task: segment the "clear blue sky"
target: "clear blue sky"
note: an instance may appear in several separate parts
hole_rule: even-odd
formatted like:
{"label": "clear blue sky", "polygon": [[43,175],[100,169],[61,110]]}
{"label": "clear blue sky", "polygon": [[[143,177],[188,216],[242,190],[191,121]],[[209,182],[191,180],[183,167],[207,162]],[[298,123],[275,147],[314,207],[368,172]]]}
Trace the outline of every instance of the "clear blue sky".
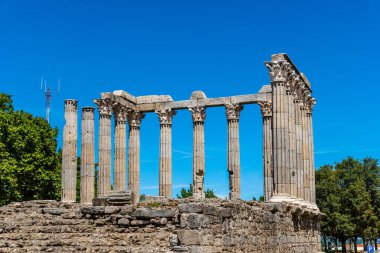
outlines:
{"label": "clear blue sky", "polygon": [[[61,78],[61,94],[53,94],[51,124],[61,130],[63,126],[63,99],[76,98],[81,106],[92,105],[92,99],[100,97],[100,92],[122,89],[134,95],[169,94],[176,100],[188,99],[193,90],[202,90],[210,97],[257,93],[260,87],[269,82],[268,73],[263,63],[274,53],[287,52],[294,62],[309,78],[317,101],[314,113],[315,153],[316,167],[325,164],[332,164],[349,155],[359,158],[369,156],[380,158],[379,68],[380,51],[380,0],[348,1],[158,1],[38,1],[0,0],[0,91],[12,94],[16,108],[25,110],[35,115],[44,116],[44,96],[40,89],[40,80],[43,75],[51,88],[56,89],[56,79]],[[262,194],[263,190],[261,116],[257,105],[248,105],[241,114],[241,150],[242,198],[248,199]],[[207,109],[206,130],[206,188],[213,188],[219,196],[228,195],[228,176],[226,168],[226,120],[223,107]],[[182,111],[174,118],[173,131],[173,177],[174,193],[192,181],[192,123],[189,111]],[[142,193],[158,194],[158,157],[159,125],[157,115],[149,114],[143,121],[141,129],[141,179]],[[62,131],[58,140],[61,147]]]}

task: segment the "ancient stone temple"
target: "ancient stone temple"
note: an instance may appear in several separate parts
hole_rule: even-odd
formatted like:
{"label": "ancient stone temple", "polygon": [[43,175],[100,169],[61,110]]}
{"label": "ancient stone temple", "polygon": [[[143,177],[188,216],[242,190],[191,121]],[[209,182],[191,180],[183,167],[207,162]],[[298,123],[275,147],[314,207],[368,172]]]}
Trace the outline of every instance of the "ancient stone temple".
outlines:
{"label": "ancient stone temple", "polygon": [[[188,110],[193,120],[193,198],[198,199],[204,198],[204,176],[206,172],[205,159],[204,126],[207,108],[216,107],[225,107],[228,133],[227,169],[229,173],[230,199],[240,198],[240,164],[239,121],[244,105],[259,104],[262,113],[263,143],[264,195],[266,201],[279,202],[301,202],[315,208],[315,199],[312,112],[315,100],[311,95],[311,86],[304,74],[299,71],[286,54],[276,54],[265,64],[269,71],[271,85],[264,85],[257,94],[250,94],[227,97],[209,98],[201,91],[194,91],[189,100],[175,101],[168,95],[135,97],[125,91],[103,92],[100,98],[94,100],[99,112],[98,156],[99,166],[98,186],[99,196],[131,190],[135,204],[139,200],[140,172],[140,129],[145,113],[155,113],[158,117],[158,122],[156,127],[160,127],[159,166],[159,195],[170,198],[172,177],[172,122],[177,110]],[[73,109],[73,100],[66,100],[65,105],[66,129],[72,129],[68,135],[65,130],[63,151],[65,155],[76,148],[76,113]],[[65,158],[62,166],[64,175],[71,175],[71,178],[63,177],[62,199],[70,201],[64,193],[72,191],[72,187],[68,182],[75,182],[74,173]],[[94,165],[94,150],[88,147],[93,137],[86,133],[87,138],[82,137],[82,155],[86,163]],[[93,131],[94,118],[91,110],[87,107],[83,109],[82,131]],[[112,192],[110,179],[111,167],[111,145],[114,146],[113,163],[114,183]],[[112,114],[114,119],[114,140],[111,139],[111,122]],[[90,175],[87,180],[92,180]]]}
{"label": "ancient stone temple", "polygon": [[[122,90],[101,93],[100,97],[95,99],[99,118],[94,117],[94,108],[85,106],[82,110],[81,147],[81,177],[80,204],[75,203],[77,139],[77,100],[65,100],[65,115],[66,123],[63,136],[62,183],[62,202],[37,201],[0,208],[0,217],[11,210],[19,209],[12,219],[21,221],[16,229],[2,228],[0,222],[0,251],[9,248],[10,243],[4,244],[4,237],[16,243],[26,243],[27,250],[45,250],[55,252],[75,251],[154,252],[318,252],[320,248],[319,239],[319,221],[322,216],[316,204],[312,114],[315,100],[311,95],[311,86],[305,75],[301,73],[286,54],[274,54],[265,65],[269,72],[270,84],[262,86],[257,93],[214,98],[208,98],[203,91],[194,91],[188,100],[175,101],[168,95],[134,96]],[[263,187],[265,202],[240,201],[240,153],[239,124],[240,114],[245,113],[243,107],[258,105],[262,115],[262,142],[263,160],[264,183]],[[205,161],[205,124],[207,112],[214,107],[225,107],[227,130],[227,169],[229,177],[229,200],[205,200],[204,189],[204,177],[207,172]],[[175,125],[175,115],[178,110],[187,110],[193,122],[193,198],[181,200],[172,199],[172,164],[172,129]],[[159,158],[159,196],[140,202],[140,127],[147,113],[155,113],[158,118],[156,127],[160,129]],[[50,225],[50,230],[38,229],[29,224],[27,217],[31,212],[37,219],[37,226]],[[97,197],[94,191],[95,165],[95,151],[96,147],[98,156]],[[57,236],[52,239],[44,235],[54,230]],[[96,123],[100,126],[97,135],[94,131]],[[111,173],[113,173],[113,184],[111,187]],[[18,238],[15,233],[24,234]],[[96,137],[98,146],[94,146]]]}

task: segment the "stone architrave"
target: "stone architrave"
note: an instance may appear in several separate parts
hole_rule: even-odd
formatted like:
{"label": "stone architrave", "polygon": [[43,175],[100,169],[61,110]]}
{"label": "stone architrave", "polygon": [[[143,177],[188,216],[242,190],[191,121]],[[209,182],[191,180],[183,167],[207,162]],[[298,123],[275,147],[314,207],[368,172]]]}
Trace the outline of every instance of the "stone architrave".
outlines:
{"label": "stone architrave", "polygon": [[80,202],[83,204],[91,204],[95,193],[94,189],[95,175],[94,147],[94,140],[95,136],[94,129],[94,107],[83,107],[82,110],[82,126],[81,137],[82,135],[81,144],[81,170]]}
{"label": "stone architrave", "polygon": [[116,102],[113,106],[113,110],[115,122],[115,127],[114,160],[114,191],[119,192],[126,190],[126,134],[126,124],[128,113],[128,109],[124,106]]}
{"label": "stone architrave", "polygon": [[131,111],[128,115],[129,133],[128,156],[128,189],[133,191],[133,203],[138,203],[140,198],[140,128],[141,122],[145,115],[138,111]]}
{"label": "stone architrave", "polygon": [[227,167],[229,175],[229,185],[230,189],[229,198],[232,199],[236,199],[240,198],[240,152],[239,129],[239,123],[240,113],[242,109],[243,111],[243,106],[239,104],[234,104],[230,103],[225,105],[228,127],[228,162]]}
{"label": "stone architrave", "polygon": [[76,202],[76,193],[77,171],[77,107],[78,101],[71,99],[67,99],[69,100],[65,100],[65,117],[66,123],[63,130],[63,139],[62,162],[61,202]]}
{"label": "stone architrave", "polygon": [[169,198],[172,196],[172,119],[176,112],[170,109],[156,110],[160,123],[160,136],[159,159],[159,195]]}
{"label": "stone architrave", "polygon": [[204,123],[206,115],[206,108],[203,106],[199,106],[190,108],[189,109],[192,114],[193,126],[193,197],[196,199],[204,198],[205,195],[204,190],[205,159],[204,128]]}
{"label": "stone architrave", "polygon": [[109,99],[98,99],[93,102],[98,106],[99,116],[99,127],[98,160],[98,197],[104,196],[110,192],[111,188],[110,180],[111,166],[111,123],[112,105],[112,101]]}
{"label": "stone architrave", "polygon": [[290,180],[289,157],[289,140],[288,117],[288,112],[289,108],[288,104],[288,100],[286,96],[286,85],[290,68],[290,64],[286,61],[273,61],[266,63],[270,75],[272,90],[272,113],[273,119],[272,123],[273,153],[273,166],[274,188],[274,193],[271,199],[273,201],[280,201],[290,197]]}
{"label": "stone architrave", "polygon": [[266,101],[264,102],[259,102],[263,120],[263,157],[264,179],[264,200],[269,201],[273,194],[273,182],[274,178],[273,178],[272,155],[273,152],[272,147],[272,101]]}

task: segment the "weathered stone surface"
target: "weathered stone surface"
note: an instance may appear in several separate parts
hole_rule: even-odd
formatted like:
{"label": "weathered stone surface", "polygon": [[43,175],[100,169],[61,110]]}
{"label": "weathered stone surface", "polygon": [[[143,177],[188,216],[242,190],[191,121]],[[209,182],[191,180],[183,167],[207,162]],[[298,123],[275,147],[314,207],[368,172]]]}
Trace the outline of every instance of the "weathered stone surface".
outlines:
{"label": "weathered stone surface", "polygon": [[179,203],[178,208],[180,212],[193,213],[201,213],[203,211],[203,207],[202,203],[190,203],[186,204],[180,204]]}
{"label": "weathered stone surface", "polygon": [[65,119],[66,123],[63,130],[63,138],[62,161],[62,174],[61,193],[61,197],[62,201],[67,202],[75,202],[76,194],[76,183],[77,175],[76,177],[77,163],[77,109],[78,101],[71,99],[67,99],[69,100],[65,100]]}
{"label": "weathered stone surface", "polygon": [[123,226],[128,226],[130,223],[129,219],[123,218],[122,218],[118,220],[118,225]]}
{"label": "weathered stone surface", "polygon": [[42,211],[42,213],[46,213],[54,215],[59,215],[63,214],[67,212],[67,210],[59,208],[43,208]]}
{"label": "weathered stone surface", "polygon": [[153,209],[143,208],[138,208],[134,213],[133,211],[132,216],[137,217],[135,218],[148,219],[158,217],[172,218],[175,214],[175,211],[170,209],[152,210]]}
{"label": "weathered stone surface", "polygon": [[173,102],[173,100],[171,96],[167,95],[149,95],[147,96],[141,96],[137,97],[137,104],[158,103],[167,102]]}
{"label": "weathered stone surface", "polygon": [[194,91],[191,96],[190,99],[192,100],[203,99],[207,99],[207,97],[203,91]]}
{"label": "weathered stone surface", "polygon": [[206,199],[201,201],[177,200],[170,200],[161,203],[159,207],[153,207],[148,203],[140,203],[137,207],[129,206],[84,207],[78,204],[64,204],[53,201],[34,201],[11,204],[0,208],[0,252],[104,252],[215,252],[318,252],[320,247],[319,240],[319,225],[320,213],[302,206],[289,203],[271,203],[219,200],[210,200]]}

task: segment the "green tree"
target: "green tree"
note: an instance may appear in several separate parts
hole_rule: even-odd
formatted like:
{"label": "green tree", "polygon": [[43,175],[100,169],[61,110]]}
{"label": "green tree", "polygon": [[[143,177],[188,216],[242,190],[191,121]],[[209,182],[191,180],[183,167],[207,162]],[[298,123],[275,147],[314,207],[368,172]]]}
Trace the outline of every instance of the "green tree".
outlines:
{"label": "green tree", "polygon": [[372,217],[372,223],[370,227],[370,231],[368,231],[368,238],[375,242],[375,248],[378,249],[377,240],[380,236],[380,167],[377,159],[372,158],[368,157],[363,159],[363,173],[360,174],[365,182],[366,191],[369,193],[371,207],[376,217]]}
{"label": "green tree", "polygon": [[0,93],[0,206],[15,201],[22,201],[36,199],[60,199],[60,182],[61,174],[60,159],[61,153],[56,151],[58,130],[57,128],[51,128],[47,121],[39,117],[35,117],[30,114],[23,111],[14,111],[11,96],[6,94]]}
{"label": "green tree", "polygon": [[367,239],[374,240],[379,237],[379,218],[378,214],[379,210],[378,206],[380,185],[379,184],[379,169],[377,160],[370,158],[363,159],[362,161],[349,157],[333,166],[326,165],[321,167],[316,173],[316,181],[317,203],[321,211],[327,215],[325,219],[321,221],[321,230],[324,239],[330,236],[339,239],[343,244],[342,251],[346,253],[345,241],[352,238],[354,243],[355,251],[357,253],[357,240],[360,236],[366,244]]}
{"label": "green tree", "polygon": [[217,196],[215,195],[213,190],[211,189],[207,189],[205,192],[205,198],[217,198]]}
{"label": "green tree", "polygon": [[177,194],[177,198],[182,199],[193,196],[193,186],[194,185],[190,184],[188,189],[184,188],[181,188],[180,195]]}
{"label": "green tree", "polygon": [[[353,236],[354,226],[350,215],[345,212],[345,208],[342,203],[342,195],[338,183],[339,179],[337,174],[331,165],[324,165],[316,173],[316,182],[317,204],[321,211],[326,214],[326,218],[321,221],[321,232],[323,236],[325,248],[327,245],[326,238],[329,236],[339,239],[343,245],[343,252],[345,252],[345,241]],[[327,253],[327,248],[324,249]]]}
{"label": "green tree", "polygon": [[[193,196],[193,186],[194,185],[190,184],[188,189],[184,188],[181,189],[180,194],[179,196],[177,193],[177,198],[182,199]],[[205,197],[208,198],[217,198],[217,197],[212,189],[207,189],[205,192]]]}

